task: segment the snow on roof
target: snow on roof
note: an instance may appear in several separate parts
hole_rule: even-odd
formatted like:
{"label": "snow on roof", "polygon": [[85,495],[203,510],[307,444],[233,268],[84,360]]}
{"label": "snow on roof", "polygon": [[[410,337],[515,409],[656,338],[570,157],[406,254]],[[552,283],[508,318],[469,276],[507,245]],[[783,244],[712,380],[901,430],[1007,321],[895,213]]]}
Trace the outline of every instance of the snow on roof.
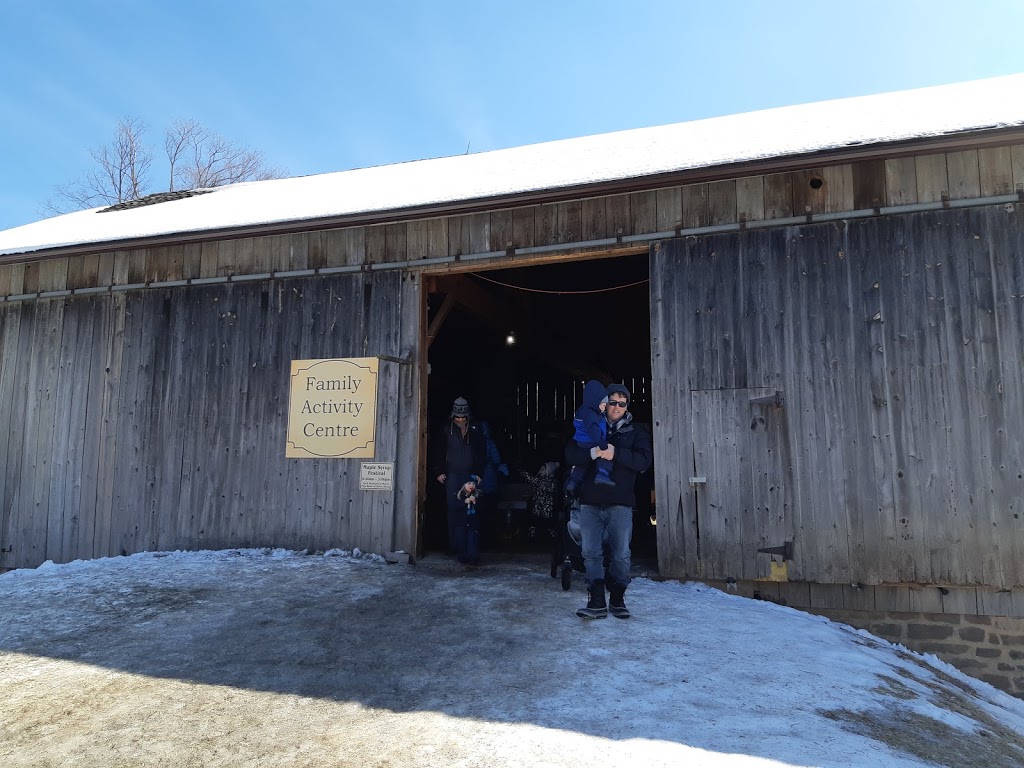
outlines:
{"label": "snow on roof", "polygon": [[1024,125],[1024,74],[973,82],[766,110],[657,127],[631,130],[507,149],[279,180],[243,183],[219,188],[213,193],[115,212],[80,211],[0,232],[0,255],[179,234],[380,213],[568,188],[831,150]]}

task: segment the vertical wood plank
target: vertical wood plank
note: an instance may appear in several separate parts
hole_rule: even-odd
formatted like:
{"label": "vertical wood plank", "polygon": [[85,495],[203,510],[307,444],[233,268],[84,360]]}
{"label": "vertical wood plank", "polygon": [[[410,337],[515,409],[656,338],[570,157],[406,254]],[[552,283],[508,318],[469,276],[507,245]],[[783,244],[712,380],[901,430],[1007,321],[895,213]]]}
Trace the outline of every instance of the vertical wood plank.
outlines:
{"label": "vertical wood plank", "polygon": [[608,224],[607,231],[609,236],[628,235],[633,234],[630,203],[630,195],[625,194],[606,197],[607,205],[607,220]]}
{"label": "vertical wood plank", "polygon": [[822,177],[826,194],[825,207],[826,212],[838,212],[854,210],[854,189],[852,167],[850,163],[836,166],[829,166],[822,169]]}
{"label": "vertical wood plank", "polygon": [[490,240],[487,251],[502,251],[512,246],[514,241],[513,230],[513,212],[510,208],[505,210],[490,212],[489,233]]}
{"label": "vertical wood plank", "polygon": [[59,291],[67,289],[67,277],[69,265],[69,258],[50,259],[40,262],[38,290],[43,291]]}
{"label": "vertical wood plank", "polygon": [[180,279],[191,279],[200,277],[202,265],[202,244],[198,243],[192,243],[182,247],[182,269]]}
{"label": "vertical wood plank", "polygon": [[215,277],[218,273],[219,243],[215,241],[206,241],[201,244],[200,264],[200,268],[198,277],[203,278]]}
{"label": "vertical wood plank", "polygon": [[914,158],[917,184],[917,202],[936,202],[941,200],[943,194],[947,194],[949,189],[945,154],[934,154],[932,155],[919,155]]}
{"label": "vertical wood plank", "polygon": [[443,218],[434,218],[410,223],[407,238],[407,251],[410,259],[437,258],[446,256],[448,252],[448,231],[447,220]]}
{"label": "vertical wood plank", "polygon": [[56,552],[59,558],[61,516],[59,506],[50,504],[50,476],[53,469],[53,447],[59,389],[59,378],[62,341],[64,300],[39,301],[37,316],[38,335],[34,336],[38,370],[34,410],[30,422],[35,433],[33,437],[34,451],[25,457],[31,464],[26,474],[32,477],[30,524],[26,529],[28,551],[45,560],[49,553]]}
{"label": "vertical wood plank", "polygon": [[556,241],[560,243],[572,243],[579,242],[582,238],[582,202],[577,200],[555,204],[557,233],[556,234]]}
{"label": "vertical wood plank", "polygon": [[490,247],[490,216],[486,213],[479,213],[470,215],[469,220],[469,241],[468,245],[470,253],[484,253],[489,251]]}
{"label": "vertical wood plank", "polygon": [[402,262],[408,260],[408,225],[404,223],[389,224],[385,228],[385,244],[386,260],[389,262]]}
{"label": "vertical wood plank", "polygon": [[853,163],[851,169],[853,189],[853,206],[855,210],[878,209],[886,204],[886,185],[885,160],[870,160]]}
{"label": "vertical wood plank", "polygon": [[469,239],[470,235],[469,230],[469,216],[451,216],[447,218],[448,228],[448,256],[461,256],[470,253]]}
{"label": "vertical wood plank", "polygon": [[135,250],[126,252],[128,256],[128,283],[146,283],[146,278],[145,264],[146,254],[145,250]]}
{"label": "vertical wood plank", "polygon": [[918,202],[917,168],[914,157],[885,159],[886,192],[886,204],[891,206],[912,204]]}
{"label": "vertical wood plank", "polygon": [[1024,145],[1013,145],[1011,148],[1011,163],[1014,191],[1019,191],[1024,190]]}
{"label": "vertical wood plank", "polygon": [[325,248],[324,266],[328,267],[360,264],[366,262],[366,229],[362,227],[329,230],[323,233]]}
{"label": "vertical wood plank", "polygon": [[290,236],[286,235],[274,235],[266,238],[269,243],[269,263],[271,272],[287,271],[291,269],[291,257]]}
{"label": "vertical wood plank", "polygon": [[179,245],[167,247],[164,252],[164,260],[160,271],[161,279],[166,280],[179,280],[183,279],[184,273],[184,246]]}
{"label": "vertical wood plank", "polygon": [[811,168],[792,173],[793,211],[795,216],[802,216],[806,214],[826,213],[828,192],[826,187],[823,168]]}
{"label": "vertical wood plank", "polygon": [[16,471],[20,456],[20,447],[25,416],[23,412],[22,403],[16,396],[16,377],[19,367],[19,341],[24,304],[0,305],[0,424],[8,425],[0,433],[0,568],[14,568],[15,556],[13,550],[14,522],[18,516],[14,505],[15,485],[21,479]]}
{"label": "vertical wood plank", "polygon": [[85,361],[80,368],[84,382],[76,381],[75,401],[81,409],[78,438],[69,473],[74,481],[65,484],[66,504],[77,508],[77,530],[69,531],[68,560],[94,557],[93,543],[97,517],[96,507],[100,440],[103,419],[104,351],[107,341],[104,335],[104,316],[109,300],[105,297],[80,301],[83,323],[79,334],[81,355],[80,359]]}
{"label": "vertical wood plank", "polygon": [[997,147],[978,149],[978,156],[980,192],[982,196],[993,196],[1011,194],[1013,190],[1013,173],[1010,147]]}
{"label": "vertical wood plank", "polygon": [[366,263],[384,263],[387,259],[387,236],[386,229],[388,225],[379,225],[375,226],[370,226],[365,228],[365,244],[364,257],[363,261]]}
{"label": "vertical wood plank", "polygon": [[[33,552],[31,548],[32,511],[31,475],[26,466],[26,456],[34,453],[35,440],[33,422],[36,410],[38,366],[35,361],[36,349],[34,343],[39,323],[37,312],[40,302],[27,302],[15,305],[14,310],[18,312],[18,319],[10,330],[17,334],[16,340],[7,332],[5,340],[18,346],[12,357],[19,363],[13,370],[5,370],[6,379],[11,385],[11,406],[6,434],[8,441],[6,468],[4,505],[6,517],[6,531],[3,535],[6,552],[0,551],[0,561],[6,568],[33,567],[43,561],[38,556],[42,547]],[[8,369],[12,356],[5,353]]]}
{"label": "vertical wood plank", "polygon": [[127,317],[126,294],[113,294],[106,303],[103,319],[103,349],[104,375],[100,403],[101,413],[95,507],[95,519],[91,552],[92,558],[111,555],[112,520],[114,489],[116,472],[117,436],[121,414],[119,407],[122,382],[122,366],[124,339]]}
{"label": "vertical wood plank", "polygon": [[318,269],[326,266],[326,254],[325,250],[326,238],[326,233],[322,231],[313,231],[306,233],[307,241],[307,269]]}
{"label": "vertical wood plank", "polygon": [[143,282],[148,283],[164,280],[166,273],[166,268],[167,256],[169,249],[166,247],[156,247],[152,248],[145,248],[139,249],[139,253],[144,265],[144,275]]}
{"label": "vertical wood plank", "polygon": [[537,205],[534,231],[535,237],[535,245],[540,246],[556,244],[558,236],[557,211],[555,204],[543,204],[538,206]]}
{"label": "vertical wood plank", "polygon": [[145,354],[152,349],[146,345],[146,292],[128,292],[125,296],[125,324],[123,350],[124,365],[118,395],[118,432],[114,438],[115,452],[113,463],[113,486],[107,554],[113,556],[128,554],[133,550],[140,512],[144,506],[143,491],[146,466],[140,459],[144,447],[142,433],[144,421],[138,397],[140,382],[152,362]]}
{"label": "vertical wood plank", "polygon": [[794,216],[793,178],[791,173],[768,174],[764,178],[764,193],[765,217],[770,220],[775,219],[788,218]]}
{"label": "vertical wood plank", "polygon": [[15,264],[9,266],[9,287],[11,295],[15,295],[28,292],[25,287],[25,273],[27,265],[23,264]]}
{"label": "vertical wood plank", "polygon": [[236,242],[236,262],[237,274],[263,274],[272,272],[271,237],[256,237],[252,238],[244,238]]}
{"label": "vertical wood plank", "polygon": [[737,216],[740,221],[759,221],[765,218],[764,176],[755,176],[737,179],[736,184],[737,206]]}
{"label": "vertical wood plank", "polygon": [[524,208],[517,208],[513,210],[513,241],[516,248],[532,247],[536,244],[535,229],[538,206],[531,206]]}
{"label": "vertical wood plank", "polygon": [[[394,519],[391,534],[390,548],[403,550],[415,554],[420,491],[425,481],[422,470],[426,456],[420,456],[420,437],[424,430],[420,393],[420,365],[415,362],[399,367],[397,422],[402,428],[396,428],[397,438],[395,453],[396,484],[394,502]],[[422,337],[421,286],[419,275],[411,273],[402,276],[397,314],[400,325],[398,335],[400,355],[416,362],[421,358],[420,341]]]}
{"label": "vertical wood plank", "polygon": [[[266,243],[267,272],[277,272],[288,268],[288,254],[285,245],[285,238],[278,234],[273,234],[265,239]],[[238,254],[236,260],[236,268],[239,274],[256,274],[255,266],[245,261],[241,251],[242,241],[237,241]]]}
{"label": "vertical wood plank", "polygon": [[309,268],[309,234],[304,232],[290,235],[285,238],[284,243],[287,259],[286,258],[287,269],[292,270],[304,270]]}
{"label": "vertical wood plank", "polygon": [[980,182],[979,159],[977,150],[967,150],[946,154],[948,181],[948,191],[951,199],[968,199],[980,197]]}
{"label": "vertical wood plank", "polygon": [[582,240],[591,240],[605,238],[609,236],[607,197],[583,199],[581,212],[582,220]]}
{"label": "vertical wood plank", "polygon": [[[83,257],[70,258],[68,263],[67,284],[67,288],[71,290],[79,288],[85,287],[85,281],[83,271]],[[3,290],[2,277],[0,277],[0,296]]]}
{"label": "vertical wood plank", "polygon": [[[702,246],[677,239],[667,242],[654,244],[651,249],[651,311],[653,411],[654,425],[656,510],[658,521],[657,539],[659,571],[674,576],[697,575],[700,563],[693,490],[688,485],[686,472],[674,471],[672,467],[692,467],[694,463],[691,405],[692,373],[698,367],[690,351],[693,347],[691,325],[696,316],[691,307],[683,308],[689,272],[677,265],[691,263],[694,258],[691,252]],[[642,201],[633,200],[634,218],[642,210]],[[654,224],[652,216],[647,222]]]}
{"label": "vertical wood plank", "polygon": [[709,224],[713,225],[733,223],[738,221],[737,212],[737,189],[735,180],[708,183],[708,204]]}
{"label": "vertical wood plank", "polygon": [[630,193],[630,206],[633,234],[652,233],[658,231],[657,222],[657,208],[656,193],[652,191]]}
{"label": "vertical wood plank", "polygon": [[694,184],[681,187],[682,221],[683,228],[696,228],[708,225],[708,184]]}
{"label": "vertical wood plank", "polygon": [[234,240],[226,240],[217,242],[217,259],[216,276],[221,277],[241,273],[239,269],[239,262],[237,258],[237,252],[239,248],[240,241]]}
{"label": "vertical wood plank", "polygon": [[107,252],[99,255],[97,273],[96,286],[108,286],[113,285],[114,275],[115,254],[111,252]]}
{"label": "vertical wood plank", "polygon": [[23,289],[24,293],[29,294],[40,292],[40,262],[32,262],[27,264],[23,265]]}
{"label": "vertical wood plank", "polygon": [[50,507],[47,534],[47,558],[56,562],[67,562],[73,559],[72,551],[78,539],[81,511],[78,495],[81,476],[75,461],[76,457],[81,455],[84,445],[84,412],[89,363],[88,346],[92,334],[81,327],[88,316],[81,301],[63,302],[62,330],[55,385],[55,409],[48,492]]}
{"label": "vertical wood plank", "polygon": [[655,195],[657,216],[656,231],[668,231],[680,229],[682,225],[682,193],[679,187],[656,190]]}

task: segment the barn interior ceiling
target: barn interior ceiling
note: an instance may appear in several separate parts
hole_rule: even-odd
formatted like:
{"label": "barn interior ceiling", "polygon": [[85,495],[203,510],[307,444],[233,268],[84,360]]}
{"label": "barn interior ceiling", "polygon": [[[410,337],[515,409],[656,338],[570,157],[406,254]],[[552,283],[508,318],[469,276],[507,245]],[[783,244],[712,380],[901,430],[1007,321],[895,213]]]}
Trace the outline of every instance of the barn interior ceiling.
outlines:
{"label": "barn interior ceiling", "polygon": [[[515,353],[523,365],[581,379],[596,378],[607,382],[650,367],[648,258],[644,255],[575,262],[562,262],[523,268],[504,269],[432,278],[429,293],[428,341],[432,364],[436,353],[433,343],[451,336],[474,339],[474,346],[487,357]],[[514,349],[506,348],[509,333],[515,335]]]}

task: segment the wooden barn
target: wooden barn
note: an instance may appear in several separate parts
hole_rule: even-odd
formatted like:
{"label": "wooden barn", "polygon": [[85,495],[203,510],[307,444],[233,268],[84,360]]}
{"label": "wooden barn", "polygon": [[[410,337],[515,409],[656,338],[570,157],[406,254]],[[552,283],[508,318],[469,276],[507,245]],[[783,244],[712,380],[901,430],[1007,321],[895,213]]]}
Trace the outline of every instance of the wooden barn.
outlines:
{"label": "wooden barn", "polygon": [[[702,579],[726,589],[825,613],[947,657],[1009,691],[1024,692],[1024,619],[1024,92],[1024,75],[965,84],[801,106],[464,156],[179,193],[49,219],[0,234],[0,570],[152,550],[267,546],[422,554],[437,548],[438,514],[427,469],[427,439],[460,394],[493,426],[509,464],[529,472],[557,457],[585,377],[625,382],[634,393],[634,414],[652,425],[656,463],[642,491],[634,549],[655,556],[661,577]],[[292,361],[375,359],[375,438],[363,458],[292,458],[286,453]],[[367,485],[367,465],[388,475]]]}

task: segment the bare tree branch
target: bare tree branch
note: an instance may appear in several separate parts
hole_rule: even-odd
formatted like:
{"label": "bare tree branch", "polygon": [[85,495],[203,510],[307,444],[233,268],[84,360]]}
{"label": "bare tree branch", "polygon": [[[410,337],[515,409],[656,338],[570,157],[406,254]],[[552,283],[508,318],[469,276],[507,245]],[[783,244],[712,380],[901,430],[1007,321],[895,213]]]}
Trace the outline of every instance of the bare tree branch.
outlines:
{"label": "bare tree branch", "polygon": [[[108,144],[89,150],[96,165],[73,181],[55,186],[52,196],[40,205],[40,214],[51,215],[140,199],[150,193],[150,173],[154,156],[151,148],[142,141],[148,127],[140,118],[126,117],[118,122],[113,140]],[[168,191],[214,187],[238,182],[279,178],[287,173],[282,169],[268,166],[263,153],[235,143],[204,127],[193,119],[175,121],[166,132],[164,146],[169,165]]]}
{"label": "bare tree branch", "polygon": [[83,173],[78,179],[55,187],[53,196],[44,202],[42,207],[43,213],[54,214],[135,200],[147,194],[153,153],[142,141],[147,127],[141,119],[134,117],[126,117],[118,121],[113,139],[108,145],[92,148],[89,153],[96,163],[96,167]]}
{"label": "bare tree branch", "polygon": [[268,166],[263,153],[238,144],[217,133],[203,127],[193,120],[176,122],[168,132],[166,142],[168,157],[172,167],[171,190],[215,187],[244,181],[261,180],[281,177],[282,170]]}
{"label": "bare tree branch", "polygon": [[204,130],[194,119],[184,120],[179,120],[174,121],[165,133],[165,150],[170,166],[168,191],[175,191],[175,182],[179,172],[178,164],[192,139],[195,134]]}

